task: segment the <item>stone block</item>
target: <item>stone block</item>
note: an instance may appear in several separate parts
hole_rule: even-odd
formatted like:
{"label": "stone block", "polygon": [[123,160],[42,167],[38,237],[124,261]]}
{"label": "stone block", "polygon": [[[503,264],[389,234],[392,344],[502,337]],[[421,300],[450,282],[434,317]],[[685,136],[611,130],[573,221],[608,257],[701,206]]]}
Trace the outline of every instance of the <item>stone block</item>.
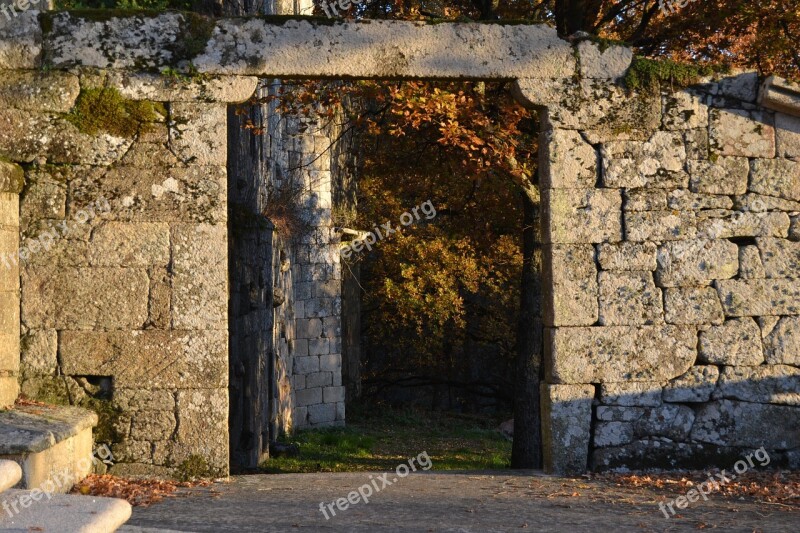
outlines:
{"label": "stone block", "polygon": [[753,193],[746,194],[734,197],[734,205],[736,210],[741,211],[761,212],[774,211],[782,211],[790,213],[796,213],[800,212],[800,201],[795,201]]}
{"label": "stone block", "polygon": [[320,356],[320,371],[328,371],[336,373],[341,371],[342,363],[342,357],[340,353],[330,354]]}
{"label": "stone block", "polygon": [[330,353],[330,340],[326,338],[321,339],[309,339],[309,355],[313,356],[317,355],[324,355]]}
{"label": "stone block", "polygon": [[642,407],[610,406],[600,405],[596,407],[596,416],[598,420],[603,421],[631,422],[637,420],[644,414],[645,409]]}
{"label": "stone block", "polygon": [[633,58],[632,49],[622,46],[614,46],[602,47],[596,43],[586,40],[580,42],[577,47],[580,64],[581,78],[615,80],[624,76],[631,64]]}
{"label": "stone block", "polygon": [[594,247],[589,244],[568,245],[554,244],[544,246],[544,263],[543,274],[545,285],[551,289],[544,291],[544,319],[546,325],[592,325],[598,320],[598,299],[597,272],[594,257]]}
{"label": "stone block", "polygon": [[784,364],[800,366],[800,317],[782,317],[775,324],[771,331],[764,331],[763,336],[763,342],[766,362],[771,365],[780,364]]}
{"label": "stone block", "polygon": [[621,212],[622,199],[620,191],[609,189],[544,189],[542,193],[542,204],[544,227],[544,238],[546,243],[588,243],[617,242],[622,239]]}
{"label": "stone block", "polygon": [[227,220],[227,173],[225,167],[215,166],[176,167],[144,170],[140,168],[128,166],[119,166],[81,174],[70,182],[68,211],[75,212],[95,202],[99,198],[105,198],[111,206],[111,211],[116,221],[222,223]]}
{"label": "stone block", "polygon": [[169,225],[165,223],[140,223],[106,222],[93,230],[89,251],[90,263],[94,266],[116,266],[131,267],[157,265],[166,266],[170,260],[170,242]]}
{"label": "stone block", "polygon": [[716,283],[718,292],[726,317],[757,316],[800,315],[800,287],[795,279],[756,279],[754,280],[721,280]]}
{"label": "stone block", "polygon": [[57,332],[54,328],[45,330],[29,330],[21,342],[20,365],[23,374],[38,374],[55,375],[58,364],[57,357],[58,342],[57,341]]}
{"label": "stone block", "polygon": [[750,111],[738,109],[711,109],[710,114],[710,147],[712,152],[728,156],[736,156],[758,158],[774,158],[776,153],[774,115],[765,111]]}
{"label": "stone block", "polygon": [[108,84],[117,88],[123,97],[136,100],[144,100],[178,102],[214,102],[237,103],[246,101],[253,95],[258,83],[258,78],[253,76],[205,76],[201,79],[180,79],[170,78],[163,75],[140,72],[112,71],[108,73]]}
{"label": "stone block", "polygon": [[322,397],[323,388],[307,388],[307,389],[295,391],[295,404],[298,406],[307,406],[322,403]]}
{"label": "stone block", "polygon": [[654,271],[657,267],[656,258],[657,246],[653,243],[642,243],[622,242],[613,244],[607,243],[601,244],[598,248],[598,259],[601,269],[611,271]]}
{"label": "stone block", "polygon": [[13,229],[19,227],[19,196],[17,193],[3,192],[0,195],[0,226],[4,226],[7,229]]}
{"label": "stone block", "polygon": [[28,176],[28,182],[25,188],[25,193],[21,199],[19,208],[22,219],[26,223],[31,220],[44,218],[51,219],[66,219],[66,211],[67,190],[65,184],[47,179],[47,174],[42,174],[32,171]]}
{"label": "stone block", "polygon": [[615,141],[604,144],[601,151],[603,166],[603,186],[611,188],[631,188],[644,187],[669,189],[688,186],[689,176],[683,169],[687,158],[683,137],[680,133],[666,132],[656,132],[647,142],[627,141]]}
{"label": "stone block", "polygon": [[665,326],[627,326],[587,327],[547,329],[545,347],[546,372],[555,383],[608,383],[632,381],[661,381],[674,378],[686,372],[696,359],[697,334],[694,327],[669,325]]}
{"label": "stone block", "polygon": [[704,194],[725,195],[743,194],[747,191],[749,171],[750,171],[748,159],[743,157],[718,157],[713,160],[687,160],[687,167],[691,177],[689,185],[692,192]]}
{"label": "stone block", "polygon": [[651,437],[665,437],[674,441],[682,441],[686,440],[692,428],[695,417],[693,410],[688,406],[672,404],[667,404],[654,408],[646,409],[644,415],[633,424],[635,435],[640,438]]}
{"label": "stone block", "polygon": [[596,389],[591,385],[556,385],[546,384],[541,390],[542,414],[542,431],[544,466],[546,473],[559,475],[578,474],[584,473],[588,466],[588,459],[593,400]]}
{"label": "stone block", "polygon": [[665,320],[668,324],[684,325],[722,324],[724,320],[724,313],[716,291],[710,287],[680,287],[678,288],[668,288],[664,290]]}
{"label": "stone block", "polygon": [[668,197],[668,205],[670,209],[681,211],[686,211],[708,209],[733,209],[733,201],[729,196],[694,193],[686,189],[678,189],[671,192]]}
{"label": "stone block", "polygon": [[657,256],[658,266],[655,279],[658,285],[662,287],[686,287],[708,285],[711,281],[731,278],[739,273],[738,246],[728,240],[713,240],[697,239],[691,240],[666,242],[659,247]]}
{"label": "stone block", "polygon": [[0,228],[0,290],[18,290],[19,286],[19,262],[17,256],[19,252],[19,230],[5,229]]}
{"label": "stone block", "polygon": [[300,319],[296,320],[296,335],[298,339],[314,339],[319,338],[323,332],[322,324],[323,325],[322,319],[318,318],[312,318],[310,319]]}
{"label": "stone block", "polygon": [[80,89],[79,79],[77,75],[65,72],[55,71],[44,72],[18,71],[5,73],[0,83],[0,105],[4,108],[15,108],[38,112],[68,113],[76,102]]}
{"label": "stone block", "polygon": [[147,299],[149,284],[146,272],[142,270],[121,268],[42,268],[31,271],[24,271],[22,277],[22,320],[28,327],[46,329],[137,329],[143,325],[147,317]]}
{"label": "stone block", "polygon": [[12,163],[0,160],[0,192],[5,193],[19,193],[23,190],[25,182],[25,172],[19,165]]}
{"label": "stone block", "polygon": [[20,299],[17,291],[0,292],[0,334],[9,335],[15,334],[19,332],[20,320]]}
{"label": "stone block", "polygon": [[307,374],[304,378],[305,380],[305,386],[309,388],[322,387],[332,386],[332,372],[318,372],[316,373]]}
{"label": "stone block", "polygon": [[601,402],[607,406],[644,407],[656,407],[661,405],[662,388],[663,384],[658,382],[631,382],[629,383],[604,383],[601,387]]}
{"label": "stone block", "polygon": [[160,389],[138,389],[116,388],[112,397],[113,404],[124,411],[133,412],[142,410],[155,411],[174,411],[175,407],[175,395],[172,391]]}
{"label": "stone block", "polygon": [[296,374],[312,374],[320,371],[320,356],[296,356],[293,360],[293,372]]}
{"label": "stone block", "polygon": [[62,371],[68,375],[113,376],[115,388],[212,388],[228,386],[228,350],[227,331],[169,331],[147,330],[143,331],[124,331],[92,332],[62,331],[59,337],[59,349]]}
{"label": "stone block", "polygon": [[638,188],[634,189],[624,189],[624,203],[623,210],[636,212],[647,211],[663,211],[667,209],[667,190],[661,189]]}
{"label": "stone block", "polygon": [[337,402],[336,405],[336,420],[339,421],[343,421],[345,420],[346,410],[346,403],[344,402]]}
{"label": "stone block", "polygon": [[764,107],[775,110],[796,115],[800,109],[800,85],[794,82],[778,76],[772,75],[767,78],[762,85],[758,95],[758,104]]}
{"label": "stone block", "polygon": [[715,399],[730,399],[758,403],[781,404],[799,406],[800,402],[800,369],[793,366],[783,365],[764,365],[760,366],[725,366],[719,380],[718,390],[714,394]]}
{"label": "stone block", "polygon": [[709,156],[709,142],[708,127],[684,131],[684,139],[686,146],[688,160],[707,160]]}
{"label": "stone block", "polygon": [[723,96],[747,102],[755,102],[757,96],[759,84],[759,76],[758,72],[739,72],[735,71],[717,82],[718,93]]}
{"label": "stone block", "polygon": [[662,122],[665,129],[670,130],[684,130],[700,128],[704,128],[708,126],[708,108],[702,101],[702,97],[690,93],[686,91],[681,91],[663,96],[663,117]]}
{"label": "stone block", "polygon": [[758,246],[757,251],[760,251],[760,257],[763,262],[763,272],[767,278],[800,278],[800,242],[795,242],[783,239],[769,238],[760,238],[756,240]]}
{"label": "stone block", "polygon": [[759,326],[752,318],[747,317],[729,320],[719,326],[713,326],[706,330],[700,332],[699,341],[699,360],[705,363],[731,365],[759,365],[764,362],[764,358],[761,340],[761,332]]}
{"label": "stone block", "polygon": [[795,216],[791,217],[791,224],[788,237],[791,240],[795,242],[800,242],[800,214]]}
{"label": "stone block", "polygon": [[336,420],[336,404],[327,403],[327,404],[308,405],[308,423],[315,426],[322,425],[329,425]]}
{"label": "stone block", "polygon": [[345,387],[341,386],[337,386],[335,387],[325,387],[323,390],[323,402],[328,403],[345,402]]}
{"label": "stone block", "polygon": [[655,285],[652,272],[634,272],[600,272],[598,277],[599,291],[599,323],[606,326],[619,325],[641,325],[657,323],[663,321],[662,295],[660,290]]}
{"label": "stone block", "polygon": [[741,246],[739,249],[739,279],[761,279],[766,277],[764,266],[762,262],[758,246]]}
{"label": "stone block", "polygon": [[225,166],[227,161],[227,106],[223,104],[211,104],[207,102],[172,102],[170,106],[171,123],[170,128],[170,139],[169,143],[172,150],[184,163],[195,165],[206,165]]}
{"label": "stone block", "polygon": [[6,376],[0,375],[0,408],[12,406],[17,399],[19,392],[19,387],[18,378],[15,376]]}
{"label": "stone block", "polygon": [[594,438],[593,443],[595,447],[600,447],[617,446],[630,443],[634,440],[634,435],[633,424],[627,422],[613,421],[607,422],[596,422],[594,430]]}
{"label": "stone block", "polygon": [[156,328],[154,329],[168,329],[172,322],[172,280],[167,268],[148,268],[148,274],[150,281],[150,285],[148,303],[148,319],[144,329]]}
{"label": "stone block", "polygon": [[722,239],[742,237],[758,237],[762,236],[787,237],[790,224],[790,219],[786,213],[774,212],[761,213],[749,212],[741,212],[721,210],[698,211],[697,220],[698,238]]}
{"label": "stone block", "polygon": [[794,201],[800,201],[800,162],[781,159],[757,159],[751,162],[751,176],[749,190],[764,195],[778,197]]}
{"label": "stone block", "polygon": [[179,421],[176,442],[171,445],[169,460],[172,464],[179,465],[192,456],[199,456],[204,459],[210,470],[208,474],[214,477],[228,476],[229,448],[228,426],[229,404],[228,387],[227,380],[223,388],[204,388],[193,390],[178,390],[176,406]]}
{"label": "stone block", "polygon": [[228,261],[227,228],[222,225],[186,225],[172,226],[172,307],[173,327],[181,329],[213,329],[228,330]]}
{"label": "stone block", "polygon": [[726,400],[721,400],[702,405],[698,411],[691,434],[691,440],[723,446],[745,447],[753,449],[763,446],[769,450],[795,448],[800,440],[800,411],[795,406],[773,405]]}
{"label": "stone block", "polygon": [[683,212],[669,210],[665,211],[625,212],[626,240],[635,242],[652,241],[667,241],[691,239],[695,238],[697,232],[696,223],[696,216],[694,212]]}
{"label": "stone block", "polygon": [[41,67],[42,45],[42,31],[37,17],[39,13],[34,10],[18,12],[13,23],[4,23],[0,28],[0,41],[3,45],[0,49],[0,70],[37,70]]}
{"label": "stone block", "polygon": [[556,129],[545,132],[541,135],[540,162],[541,189],[577,188],[582,189],[592,188],[596,185],[597,177],[597,154],[594,149],[577,131]]}
{"label": "stone block", "polygon": [[155,411],[143,410],[135,413],[132,419],[130,435],[130,439],[137,440],[148,441],[169,439],[172,435],[176,427],[176,420],[173,411]]}
{"label": "stone block", "polygon": [[667,383],[664,388],[663,397],[663,402],[690,403],[703,403],[708,401],[716,387],[719,376],[719,371],[718,367],[711,365],[698,365],[690,368],[685,374],[674,379]]}
{"label": "stone block", "polygon": [[294,407],[292,410],[292,426],[295,428],[302,428],[308,425],[308,407]]}
{"label": "stone block", "polygon": [[[168,135],[164,126],[164,142],[143,142],[139,141],[135,142],[120,161],[120,165],[138,168],[163,168],[178,167],[182,166],[182,162],[171,152],[166,144],[166,140]],[[161,124],[153,126],[153,130],[159,131],[163,126]],[[155,133],[151,131],[150,135],[155,136]]]}
{"label": "stone block", "polygon": [[776,130],[777,154],[779,158],[800,159],[800,117],[790,115],[781,113],[777,113],[775,118]]}

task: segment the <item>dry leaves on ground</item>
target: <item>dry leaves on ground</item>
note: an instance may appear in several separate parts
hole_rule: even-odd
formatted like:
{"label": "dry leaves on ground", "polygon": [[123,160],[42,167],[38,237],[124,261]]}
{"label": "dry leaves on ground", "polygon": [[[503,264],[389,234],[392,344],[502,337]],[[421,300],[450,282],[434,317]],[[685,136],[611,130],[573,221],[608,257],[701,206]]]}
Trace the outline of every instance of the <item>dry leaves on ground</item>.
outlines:
{"label": "dry leaves on ground", "polygon": [[193,482],[181,482],[157,480],[134,479],[122,478],[109,475],[91,475],[74,486],[71,493],[78,494],[125,499],[133,506],[145,507],[162,500],[166,497],[175,496],[177,489],[211,485],[209,481]]}

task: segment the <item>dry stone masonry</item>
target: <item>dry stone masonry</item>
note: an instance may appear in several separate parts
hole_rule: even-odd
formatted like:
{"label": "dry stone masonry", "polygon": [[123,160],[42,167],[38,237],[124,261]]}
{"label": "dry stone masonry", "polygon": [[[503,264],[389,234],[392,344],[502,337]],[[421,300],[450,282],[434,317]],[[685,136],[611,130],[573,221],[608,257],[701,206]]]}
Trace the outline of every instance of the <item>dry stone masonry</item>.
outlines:
{"label": "dry stone masonry", "polygon": [[[728,465],[740,451],[765,446],[776,464],[800,465],[800,90],[784,80],[741,73],[706,79],[691,87],[628,92],[620,82],[634,59],[627,48],[563,41],[547,26],[394,22],[322,23],[300,18],[247,18],[213,21],[178,13],[93,16],[65,13],[42,16],[30,11],[0,31],[0,247],[10,266],[0,265],[0,405],[10,405],[18,393],[90,407],[100,415],[95,438],[112,444],[117,472],[153,474],[228,473],[232,431],[245,436],[248,416],[283,428],[343,424],[341,270],[333,215],[337,184],[335,156],[317,157],[337,134],[294,122],[267,125],[264,189],[250,192],[227,148],[230,127],[239,127],[229,105],[248,100],[262,78],[513,79],[520,100],[539,110],[542,121],[540,176],[544,246],[545,383],[543,397],[545,469],[560,473],[629,467]],[[257,214],[286,183],[301,187],[295,200],[311,230],[294,240],[246,226],[240,207]],[[273,391],[235,375],[244,350],[259,349],[271,342]],[[274,395],[270,410],[242,415],[240,398]],[[240,245],[256,250],[262,264],[235,262]],[[95,116],[99,97],[113,116]]]}

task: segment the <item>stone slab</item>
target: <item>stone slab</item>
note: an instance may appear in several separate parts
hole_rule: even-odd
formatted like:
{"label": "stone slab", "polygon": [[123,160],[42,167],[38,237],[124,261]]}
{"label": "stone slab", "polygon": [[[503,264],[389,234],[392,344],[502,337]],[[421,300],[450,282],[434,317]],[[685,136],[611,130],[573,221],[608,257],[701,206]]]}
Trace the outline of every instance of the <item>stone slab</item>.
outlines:
{"label": "stone slab", "polygon": [[800,286],[795,279],[753,279],[751,280],[719,280],[716,285],[726,316],[732,317],[759,316],[800,315]]}
{"label": "stone slab", "polygon": [[[115,531],[131,517],[132,509],[129,503],[120,499],[74,495],[55,495],[19,490],[13,490],[3,494],[6,501],[17,503],[20,512],[11,517],[4,513],[0,514],[0,529],[17,532],[36,531],[46,533],[73,532],[92,533],[107,533]],[[27,501],[27,506],[23,508],[21,502]]]}
{"label": "stone slab", "polygon": [[542,402],[542,432],[545,472],[556,474],[580,474],[586,471],[588,464],[589,444],[592,413],[592,403],[596,387],[589,385],[544,385],[541,390]]}
{"label": "stone slab", "polygon": [[22,477],[22,471],[19,465],[15,461],[0,460],[0,493],[12,487],[18,483]]}
{"label": "stone slab", "polygon": [[85,429],[94,427],[97,423],[98,419],[96,414],[90,411],[75,407],[35,406],[18,406],[13,409],[0,412],[0,455],[14,455],[40,452],[64,440],[74,436]]}

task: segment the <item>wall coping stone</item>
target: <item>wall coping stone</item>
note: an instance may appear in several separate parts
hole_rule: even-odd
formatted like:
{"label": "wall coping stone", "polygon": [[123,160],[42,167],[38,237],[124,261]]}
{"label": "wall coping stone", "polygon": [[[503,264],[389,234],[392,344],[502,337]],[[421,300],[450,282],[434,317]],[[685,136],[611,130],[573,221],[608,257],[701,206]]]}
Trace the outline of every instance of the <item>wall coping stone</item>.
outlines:
{"label": "wall coping stone", "polygon": [[796,116],[800,116],[800,84],[795,83],[783,78],[774,75],[768,77],[763,83],[761,87],[758,99],[758,104],[769,109]]}
{"label": "wall coping stone", "polygon": [[37,453],[49,448],[60,442],[76,435],[87,428],[94,428],[98,422],[98,416],[93,412],[82,408],[62,406],[47,406],[31,405],[29,406],[17,406],[10,410],[0,412],[0,455],[11,455]]}

